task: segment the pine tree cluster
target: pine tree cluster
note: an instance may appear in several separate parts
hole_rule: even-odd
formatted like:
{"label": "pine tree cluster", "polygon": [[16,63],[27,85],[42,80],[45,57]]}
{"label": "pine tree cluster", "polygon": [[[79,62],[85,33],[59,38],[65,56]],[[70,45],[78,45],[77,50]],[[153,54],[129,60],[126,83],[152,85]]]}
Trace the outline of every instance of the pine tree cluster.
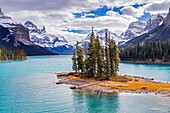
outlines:
{"label": "pine tree cluster", "polygon": [[119,55],[120,53],[118,48],[114,40],[112,39],[110,39],[110,35],[107,31],[105,36],[106,42],[104,46],[103,46],[100,44],[99,37],[95,37],[93,30],[93,28],[92,27],[92,31],[89,44],[85,56],[84,53],[83,48],[81,48],[78,44],[77,42],[76,47],[76,48],[72,58],[73,64],[72,69],[76,72],[80,72],[86,75],[87,77],[92,78],[99,78],[108,79],[113,76],[116,76],[119,68],[119,64],[120,60]]}
{"label": "pine tree cluster", "polygon": [[138,43],[135,47],[127,47],[123,50],[121,50],[121,52],[120,57],[122,61],[138,61],[155,62],[157,60],[159,60],[163,62],[169,62],[170,60],[170,41],[165,42],[159,41],[155,42],[146,42],[146,43],[142,45]]}
{"label": "pine tree cluster", "polygon": [[16,60],[26,60],[27,59],[26,54],[23,50],[18,49],[14,50],[4,49],[5,48],[0,48],[0,61]]}

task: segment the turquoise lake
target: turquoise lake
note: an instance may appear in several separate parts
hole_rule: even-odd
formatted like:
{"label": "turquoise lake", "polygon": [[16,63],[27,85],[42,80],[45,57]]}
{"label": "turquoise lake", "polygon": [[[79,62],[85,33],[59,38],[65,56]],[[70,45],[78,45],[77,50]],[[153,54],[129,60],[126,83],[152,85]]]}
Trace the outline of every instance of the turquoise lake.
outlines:
{"label": "turquoise lake", "polygon": [[[60,72],[71,71],[72,63],[71,56],[35,56],[33,57],[29,57],[29,60],[23,61],[19,61],[1,62],[0,65],[0,113],[170,113],[170,97],[161,96],[157,96],[153,94],[131,94],[123,93],[116,95],[104,95],[96,96],[98,95],[69,89],[70,85],[56,85],[55,82],[56,78],[54,72]],[[141,76],[150,78],[154,78],[157,80],[166,81],[170,82],[170,65],[146,64],[124,63],[120,63],[120,69],[119,73],[124,74],[136,76]]]}

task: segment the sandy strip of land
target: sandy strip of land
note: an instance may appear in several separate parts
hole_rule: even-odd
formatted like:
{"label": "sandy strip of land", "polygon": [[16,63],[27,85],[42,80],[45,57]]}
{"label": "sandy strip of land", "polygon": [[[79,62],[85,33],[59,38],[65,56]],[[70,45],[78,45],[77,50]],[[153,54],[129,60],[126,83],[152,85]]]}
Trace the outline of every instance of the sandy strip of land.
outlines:
{"label": "sandy strip of land", "polygon": [[[115,79],[111,80],[98,81],[94,79],[90,79],[78,77],[71,75],[67,73],[56,73],[57,77],[60,80],[55,84],[68,84],[73,85],[69,88],[74,89],[79,89],[92,92],[96,92],[98,94],[102,93],[111,94],[116,94],[124,92],[133,93],[145,94],[150,93],[154,93],[155,95],[160,94],[162,94],[170,97],[170,84],[168,83],[155,82],[153,78],[151,79],[140,77],[133,76],[129,76],[123,75],[125,76],[119,76]],[[127,81],[124,80],[128,79],[127,80]]]}

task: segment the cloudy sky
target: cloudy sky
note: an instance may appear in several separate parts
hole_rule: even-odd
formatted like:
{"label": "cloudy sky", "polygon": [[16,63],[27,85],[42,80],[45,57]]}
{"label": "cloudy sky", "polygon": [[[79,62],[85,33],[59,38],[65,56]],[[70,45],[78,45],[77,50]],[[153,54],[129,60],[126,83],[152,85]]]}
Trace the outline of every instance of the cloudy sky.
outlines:
{"label": "cloudy sky", "polygon": [[65,36],[66,39],[71,42],[75,42],[75,40],[80,40],[83,38],[85,38],[90,31],[93,25],[95,30],[100,30],[106,28],[115,33],[119,35],[126,30],[130,22],[141,20],[139,21],[146,21],[152,14],[156,14],[161,13],[159,14],[165,15],[168,13],[168,9],[170,5],[170,0],[0,0],[0,6],[5,14],[10,16],[17,22],[21,22],[23,25],[28,19],[34,23],[39,26],[46,26],[47,31],[52,34],[59,34]]}

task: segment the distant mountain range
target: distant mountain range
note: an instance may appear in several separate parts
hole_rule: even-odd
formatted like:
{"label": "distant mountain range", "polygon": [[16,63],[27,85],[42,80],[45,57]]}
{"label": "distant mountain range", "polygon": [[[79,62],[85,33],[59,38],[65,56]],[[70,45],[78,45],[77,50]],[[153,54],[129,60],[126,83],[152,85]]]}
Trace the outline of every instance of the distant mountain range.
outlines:
{"label": "distant mountain range", "polygon": [[[125,43],[125,46],[133,46],[137,44],[137,43],[144,44],[145,42],[154,41],[160,41],[158,40],[163,41],[170,41],[170,9],[169,7],[169,12],[168,14],[158,26],[146,33],[134,38],[131,40]],[[149,25],[152,26],[153,26],[153,24]]]}
{"label": "distant mountain range", "polygon": [[[100,41],[103,46],[104,46],[106,42],[106,37],[105,39],[106,36],[106,32],[109,36],[110,34],[110,38],[116,41],[117,45],[118,44],[122,42],[123,42],[125,41],[121,38],[123,37],[118,36],[116,33],[112,33],[110,30],[106,29],[103,29],[97,32],[94,31],[95,37],[98,36]],[[86,52],[86,50],[90,41],[91,33],[89,33],[86,38],[82,40],[79,44],[80,45],[83,47],[85,52]]]}
{"label": "distant mountain range", "polygon": [[[2,47],[12,49],[23,49],[27,54],[28,55],[41,55],[62,54],[72,54],[75,48],[73,45],[69,44],[69,42],[62,36],[56,33],[58,35],[53,35],[49,33],[48,34],[44,25],[42,28],[38,28],[37,25],[30,21],[26,21],[24,25],[24,26],[20,23],[14,22],[11,17],[4,15],[0,7],[0,47]],[[107,29],[103,29],[96,32],[95,31],[95,36],[98,36],[101,43],[103,46],[105,43],[105,37],[106,33],[109,34],[112,39],[116,41],[117,45],[121,48],[123,48],[126,46],[133,46],[137,44],[137,43],[141,43],[142,44],[148,41],[159,41],[157,40],[165,41],[170,40],[170,14],[169,12],[166,18],[165,18],[160,15],[161,14],[153,15],[149,18],[147,22],[143,22],[139,21],[130,23],[130,24],[125,32],[123,32],[120,36],[115,33],[114,33]],[[91,33],[89,33],[86,38],[82,40],[82,41],[78,43],[83,47],[85,52],[90,40]]]}
{"label": "distant mountain range", "polygon": [[162,16],[159,14],[155,15],[153,15],[149,18],[147,22],[138,21],[130,23],[130,25],[129,25],[127,30],[123,33],[122,32],[121,38],[122,36],[124,40],[125,39],[130,40],[134,38],[150,31],[160,25],[160,24],[163,20],[164,19],[163,16]]}
{"label": "distant mountain range", "polygon": [[33,22],[29,21],[27,21],[27,23],[26,21],[24,25],[27,29],[28,28],[30,36],[30,40],[35,44],[44,48],[55,53],[62,54],[72,54],[74,50],[74,46],[73,46],[70,44],[68,42],[64,37],[58,34],[59,35],[54,35],[47,33],[47,32],[44,25],[42,28],[38,28]]}
{"label": "distant mountain range", "polygon": [[30,41],[29,37],[29,33],[28,29],[23,26],[22,24],[14,22],[11,17],[5,16],[0,7],[0,46],[1,48],[12,49],[23,49],[26,53],[28,55],[52,55],[56,54],[36,45]]}
{"label": "distant mountain range", "polygon": [[[103,29],[97,32],[94,32],[96,37],[97,36],[98,36],[101,43],[103,46],[105,43],[105,39],[106,41],[105,37],[106,33],[111,35],[109,36],[114,40],[115,40],[117,44],[120,48],[124,47],[125,44],[129,41],[136,38],[136,37],[141,35],[147,33],[152,30],[158,26],[162,23],[164,18],[161,15],[157,14],[158,15],[153,15],[149,18],[147,22],[143,22],[139,21],[130,23],[130,24],[125,32],[123,32],[119,37],[116,33],[112,33],[110,30],[106,29]],[[91,33],[89,33],[85,39],[80,42],[80,44],[84,49],[85,52],[87,47],[88,47],[88,42],[89,44],[90,40]]]}
{"label": "distant mountain range", "polygon": [[[43,28],[38,28],[35,24],[29,21],[25,22],[24,26],[20,23],[14,22],[11,17],[4,15],[0,7],[0,16],[1,34],[0,39],[1,43],[0,47],[8,48],[13,49],[18,49],[16,48],[24,49],[24,50],[27,54],[28,55],[40,55],[59,54],[72,54],[74,50],[74,46],[70,45],[66,39],[62,36],[58,34],[59,35],[52,35],[46,32],[45,26],[41,27]],[[9,31],[8,36],[5,36],[5,34],[6,33],[2,32],[5,27],[7,31],[8,29]],[[14,41],[14,43],[12,43],[12,42],[12,37]],[[9,38],[4,38],[5,37],[3,36],[7,37]],[[29,42],[29,47],[28,45]],[[21,46],[22,44],[22,48]],[[30,47],[31,45],[31,49]],[[11,44],[8,44],[9,43]],[[38,48],[40,49],[37,49]]]}

